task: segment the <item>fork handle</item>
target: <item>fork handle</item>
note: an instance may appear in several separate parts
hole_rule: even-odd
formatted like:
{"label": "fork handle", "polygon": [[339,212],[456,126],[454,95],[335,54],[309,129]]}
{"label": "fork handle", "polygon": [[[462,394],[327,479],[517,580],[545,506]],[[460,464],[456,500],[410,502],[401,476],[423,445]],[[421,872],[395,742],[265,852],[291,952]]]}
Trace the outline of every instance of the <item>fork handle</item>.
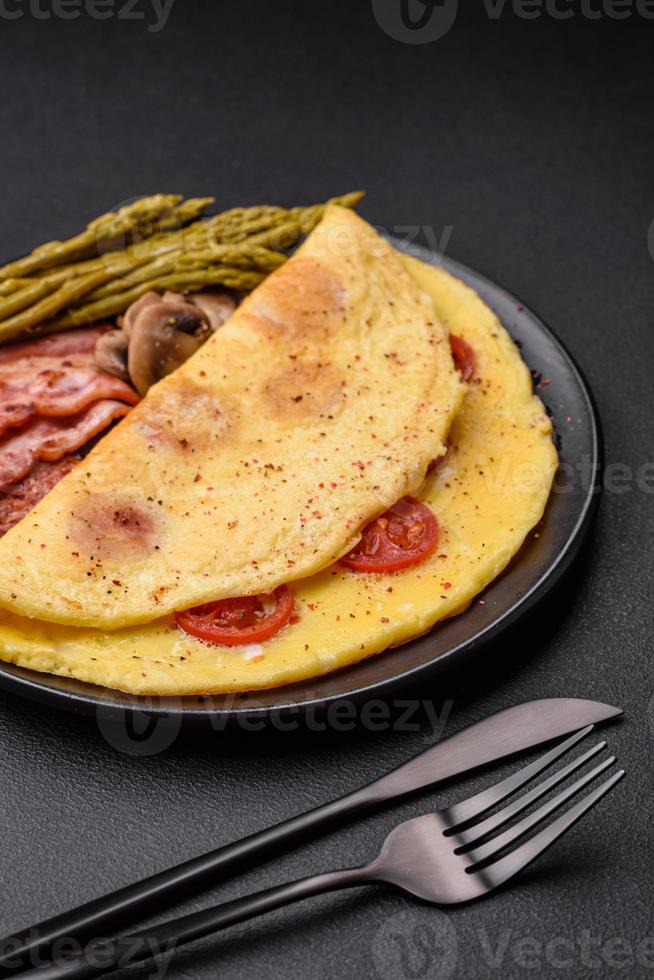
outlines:
{"label": "fork handle", "polygon": [[57,941],[95,939],[116,932],[122,923],[150,915],[164,904],[179,900],[186,893],[221,880],[220,876],[249,866],[345,818],[372,807],[383,799],[374,783],[343,797],[235,842],[119,889],[0,941],[0,977],[24,971],[30,964],[41,961]]}
{"label": "fork handle", "polygon": [[90,944],[82,954],[70,959],[28,970],[20,974],[21,980],[86,980],[138,962],[163,956],[169,957],[178,947],[228,927],[303,899],[330,891],[375,882],[368,867],[359,867],[313,876],[282,885],[176,919],[126,937]]}

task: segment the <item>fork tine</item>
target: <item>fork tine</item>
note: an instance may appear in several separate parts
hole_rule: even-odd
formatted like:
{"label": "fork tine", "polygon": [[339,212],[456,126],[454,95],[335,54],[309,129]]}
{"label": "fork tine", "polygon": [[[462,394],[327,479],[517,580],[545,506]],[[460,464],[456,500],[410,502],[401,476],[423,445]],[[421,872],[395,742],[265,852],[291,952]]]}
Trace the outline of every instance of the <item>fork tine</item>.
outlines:
{"label": "fork tine", "polygon": [[557,809],[570,798],[591,782],[615,762],[615,757],[611,756],[539,808],[501,834],[465,854],[473,864],[486,860],[517,840]]}
{"label": "fork tine", "polygon": [[560,770],[539,784],[533,789],[525,793],[514,802],[509,804],[501,810],[478,823],[473,824],[469,829],[457,833],[457,852],[461,846],[475,843],[526,809],[582,766],[606,747],[606,742],[602,741]]}
{"label": "fork tine", "polygon": [[571,828],[617,784],[625,775],[625,770],[619,770],[568,811],[512,852],[476,874],[482,879],[489,890],[498,887],[530,864]]}
{"label": "fork tine", "polygon": [[477,817],[502,802],[551,765],[571,748],[588,735],[593,729],[594,725],[589,725],[522,769],[484,791],[441,812],[441,816],[448,824],[447,834],[454,830],[457,826]]}

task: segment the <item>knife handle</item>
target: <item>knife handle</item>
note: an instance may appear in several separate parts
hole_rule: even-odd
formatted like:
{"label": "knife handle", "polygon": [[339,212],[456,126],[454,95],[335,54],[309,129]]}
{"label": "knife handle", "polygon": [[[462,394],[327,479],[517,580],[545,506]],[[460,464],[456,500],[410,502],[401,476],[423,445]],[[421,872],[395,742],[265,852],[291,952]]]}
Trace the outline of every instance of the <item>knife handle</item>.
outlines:
{"label": "knife handle", "polygon": [[150,915],[164,905],[179,900],[192,889],[216,884],[218,875],[225,875],[253,865],[255,861],[272,857],[277,851],[306,839],[313,834],[384,801],[377,790],[375,782],[342,797],[242,839],[121,888],[33,926],[0,941],[0,975],[7,976],[41,964],[48,959],[48,953],[56,952],[56,943],[65,939],[81,942],[103,938],[126,922]]}

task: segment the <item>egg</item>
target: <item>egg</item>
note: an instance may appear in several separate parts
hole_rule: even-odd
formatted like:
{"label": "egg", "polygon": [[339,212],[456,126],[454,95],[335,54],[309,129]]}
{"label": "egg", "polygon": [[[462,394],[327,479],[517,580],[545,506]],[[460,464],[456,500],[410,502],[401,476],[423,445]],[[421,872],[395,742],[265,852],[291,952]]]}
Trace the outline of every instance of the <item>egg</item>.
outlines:
{"label": "egg", "polygon": [[441,464],[426,478],[416,495],[432,509],[441,526],[438,549],[422,564],[391,574],[359,573],[337,563],[291,585],[298,618],[272,638],[247,648],[211,646],[182,633],[169,615],[147,625],[106,632],[34,621],[0,610],[0,657],[25,667],[75,677],[85,681],[138,694],[178,695],[253,691],[310,679],[374,655],[393,657],[393,647],[434,628],[443,619],[462,612],[519,551],[526,536],[542,517],[557,466],[551,423],[540,400],[533,394],[530,374],[517,349],[495,315],[469,287],[441,269],[404,256],[401,261],[412,280],[431,299],[439,318],[453,334],[464,339],[475,352],[476,368],[450,432],[450,449]]}
{"label": "egg", "polygon": [[154,386],[136,408],[0,542],[0,606],[36,619],[111,630],[144,622],[215,599],[269,592],[281,584],[310,576],[353,547],[365,522],[421,483],[429,461],[445,452],[445,439],[464,392],[453,363],[447,333],[430,302],[389,244],[351,210],[333,206],[294,256],[250,295],[216,334],[175,372]]}

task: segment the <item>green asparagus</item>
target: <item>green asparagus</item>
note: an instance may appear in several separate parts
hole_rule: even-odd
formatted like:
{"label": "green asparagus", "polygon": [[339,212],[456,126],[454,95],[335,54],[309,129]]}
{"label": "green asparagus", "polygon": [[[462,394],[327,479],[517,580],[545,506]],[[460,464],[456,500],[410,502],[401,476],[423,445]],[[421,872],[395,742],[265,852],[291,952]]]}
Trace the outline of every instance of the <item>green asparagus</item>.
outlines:
{"label": "green asparagus", "polygon": [[287,260],[289,250],[316,226],[330,203],[354,208],[364,193],[354,192],[321,204],[287,209],[268,205],[233,209],[199,220],[212,198],[182,200],[178,195],[154,195],[93,220],[84,232],[64,242],[51,242],[38,248],[29,255],[0,269],[0,344],[24,335],[47,333],[117,315],[147,291],[173,289],[193,292],[214,284],[248,292]]}

